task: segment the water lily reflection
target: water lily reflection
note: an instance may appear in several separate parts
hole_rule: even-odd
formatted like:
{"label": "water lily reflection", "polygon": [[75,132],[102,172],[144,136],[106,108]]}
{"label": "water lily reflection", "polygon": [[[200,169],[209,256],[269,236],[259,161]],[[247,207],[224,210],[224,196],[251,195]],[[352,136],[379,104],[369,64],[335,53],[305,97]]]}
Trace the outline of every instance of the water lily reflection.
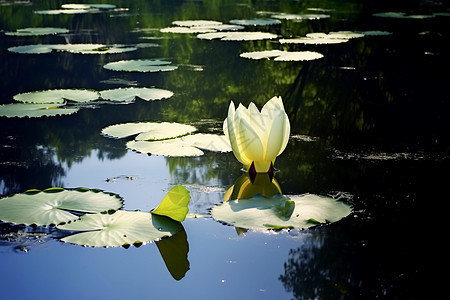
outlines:
{"label": "water lily reflection", "polygon": [[285,111],[281,97],[272,97],[263,107],[260,112],[253,102],[246,109],[241,103],[236,110],[232,100],[229,106],[228,115],[223,124],[223,131],[230,141],[234,155],[243,165],[245,169],[252,173],[273,173],[273,165],[277,156],[283,152],[287,145],[290,132],[290,125],[289,120]]}
{"label": "water lily reflection", "polygon": [[269,198],[277,194],[282,194],[281,188],[276,179],[268,174],[258,174],[252,175],[248,173],[244,173],[238,178],[233,186],[228,189],[224,196],[224,201],[239,199],[249,199],[257,195],[261,195],[265,197]]}

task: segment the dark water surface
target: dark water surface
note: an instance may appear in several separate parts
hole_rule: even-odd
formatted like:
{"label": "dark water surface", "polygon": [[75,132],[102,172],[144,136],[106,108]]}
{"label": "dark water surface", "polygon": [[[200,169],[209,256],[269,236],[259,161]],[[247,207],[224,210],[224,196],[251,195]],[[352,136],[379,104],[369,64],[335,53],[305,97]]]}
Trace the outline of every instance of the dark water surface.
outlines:
{"label": "dark water surface", "polygon": [[[170,99],[148,102],[139,99],[128,105],[101,104],[82,109],[75,115],[44,118],[0,118],[0,195],[22,192],[30,188],[44,189],[51,186],[96,188],[121,195],[125,199],[124,209],[148,211],[156,206],[173,185],[182,184],[191,192],[190,212],[207,215],[197,219],[188,218],[183,224],[187,238],[190,269],[182,279],[175,280],[168,270],[155,242],[136,248],[88,248],[58,242],[55,228],[34,228],[0,223],[0,299],[375,299],[423,299],[419,293],[432,293],[434,288],[423,284],[422,277],[435,254],[430,244],[442,243],[433,236],[438,230],[428,228],[436,219],[436,207],[447,197],[450,140],[449,57],[450,18],[448,6],[439,2],[403,1],[111,1],[105,2],[127,9],[91,14],[69,15],[37,15],[33,11],[59,8],[64,1],[0,2],[0,104],[12,103],[15,94],[37,90],[70,88],[105,89],[131,86],[163,88],[175,93]],[[277,160],[277,179],[285,195],[309,193],[344,197],[353,207],[355,213],[337,223],[308,230],[245,232],[217,222],[207,216],[210,208],[222,202],[225,191],[241,176],[241,167],[232,154],[207,153],[198,158],[170,158],[140,154],[126,149],[124,141],[104,137],[99,132],[106,126],[123,122],[146,121],[166,121],[193,124],[203,132],[220,133],[230,99],[247,105],[253,100],[259,107],[276,94],[282,96],[291,124],[291,138],[286,150]],[[282,20],[280,25],[250,27],[245,30],[270,32],[284,38],[301,36],[313,32],[381,30],[393,34],[353,39],[346,43],[331,45],[280,44],[277,40],[234,42],[197,39],[195,34],[164,34],[158,31],[177,20],[214,20],[226,23],[233,19],[261,18],[261,11],[269,12],[330,14],[330,18],[300,21]],[[18,54],[9,52],[7,48],[20,45],[82,43],[123,44],[154,43],[158,46],[120,54],[87,55],[56,52],[45,54]],[[108,71],[102,66],[117,59],[169,59],[179,68],[175,71],[158,73],[132,73]],[[239,57],[240,53],[271,49],[321,52],[324,58],[308,62],[276,62],[272,60],[250,60]],[[68,35],[33,37],[13,37],[2,33],[29,27],[63,27],[71,30]],[[392,11],[418,15],[445,14],[428,18],[378,18],[372,14]]]}

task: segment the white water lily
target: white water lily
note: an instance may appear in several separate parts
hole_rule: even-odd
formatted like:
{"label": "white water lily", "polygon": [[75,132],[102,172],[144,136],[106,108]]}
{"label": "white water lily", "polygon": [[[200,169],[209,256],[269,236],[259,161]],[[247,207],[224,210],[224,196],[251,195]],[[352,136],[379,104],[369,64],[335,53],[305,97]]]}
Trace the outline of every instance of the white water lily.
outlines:
{"label": "white water lily", "polygon": [[262,173],[273,172],[273,167],[276,157],[283,152],[287,145],[290,133],[290,125],[288,117],[285,111],[281,97],[272,97],[263,107],[260,112],[254,103],[250,103],[247,109],[241,103],[236,110],[232,100],[229,106],[228,115],[223,124],[223,129],[225,134],[229,140],[235,157],[243,164],[244,168],[250,172]]}

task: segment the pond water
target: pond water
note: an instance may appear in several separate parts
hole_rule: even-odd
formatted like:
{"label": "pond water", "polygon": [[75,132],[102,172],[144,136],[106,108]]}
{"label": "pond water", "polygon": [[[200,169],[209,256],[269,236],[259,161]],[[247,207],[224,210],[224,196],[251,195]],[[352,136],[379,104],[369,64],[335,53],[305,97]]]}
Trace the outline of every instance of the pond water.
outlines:
{"label": "pond water", "polygon": [[[169,238],[175,248],[188,247],[189,271],[174,276],[163,258],[162,241],[128,249],[83,247],[60,242],[58,229],[0,223],[0,299],[195,299],[416,299],[422,293],[433,293],[433,288],[422,285],[421,279],[435,251],[431,246],[438,229],[427,228],[437,218],[430,207],[448,195],[446,175],[450,160],[449,56],[450,8],[441,2],[425,1],[243,1],[96,1],[113,7],[101,7],[100,11],[57,12],[66,1],[43,1],[0,1],[0,105],[12,104],[16,94],[51,89],[87,89],[99,91],[122,87],[154,87],[174,92],[172,97],[156,101],[137,99],[132,103],[89,102],[72,115],[48,117],[0,117],[0,196],[57,186],[67,188],[88,187],[118,194],[124,199],[124,209],[151,211],[174,185],[183,185],[191,192],[190,213],[200,217],[189,217],[182,223],[185,235]],[[222,203],[226,191],[242,174],[241,166],[231,153],[206,152],[200,157],[170,157],[141,154],[126,148],[126,139],[113,139],[101,135],[101,129],[113,124],[142,121],[175,122],[193,125],[203,133],[221,134],[230,100],[247,105],[252,101],[260,107],[273,96],[282,96],[291,125],[291,135],[287,148],[277,160],[275,177],[285,195],[315,194],[341,198],[352,206],[353,214],[337,222],[304,230],[245,230],[217,222],[208,214],[211,208]],[[244,27],[241,31],[270,33],[276,38],[242,41],[197,38],[197,33],[160,32],[162,28],[177,27],[171,22],[185,20],[210,20],[230,24],[230,20],[253,20],[234,22]],[[177,68],[163,72],[123,72],[103,68],[109,62],[146,59],[167,61]],[[51,44],[105,44],[93,54],[54,51],[39,54],[15,53],[10,47]],[[241,57],[243,53],[270,50],[319,52],[324,57],[309,61],[276,61],[273,57],[258,60]],[[305,37],[309,33],[341,32],[366,33],[341,43],[280,43],[280,39]],[[65,28],[68,32],[51,35],[10,35],[19,29],[36,27]],[[107,53],[107,49],[119,45],[136,49],[121,53]],[[263,25],[254,25],[256,19],[264,19]]]}

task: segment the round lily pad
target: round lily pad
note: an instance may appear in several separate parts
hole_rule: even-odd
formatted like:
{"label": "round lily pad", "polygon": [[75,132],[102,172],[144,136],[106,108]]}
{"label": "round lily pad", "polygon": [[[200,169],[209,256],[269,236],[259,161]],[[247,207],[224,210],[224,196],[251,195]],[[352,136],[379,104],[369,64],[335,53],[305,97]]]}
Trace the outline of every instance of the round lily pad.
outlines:
{"label": "round lily pad", "polygon": [[122,207],[123,201],[121,197],[115,194],[105,192],[98,190],[92,190],[83,188],[71,190],[60,188],[50,188],[43,190],[30,190],[23,193],[17,194],[0,199],[0,220],[16,224],[32,225],[34,224],[40,226],[70,222],[78,219],[78,216],[71,212],[86,213],[95,213],[104,212],[110,210],[116,210]]}
{"label": "round lily pad", "polygon": [[273,39],[277,38],[277,35],[271,33],[263,32],[216,32],[214,33],[210,33],[198,34],[196,38],[211,40],[215,39],[219,39],[223,41],[245,41],[256,40]]}
{"label": "round lily pad", "polygon": [[76,113],[80,109],[76,107],[67,108],[62,104],[39,104],[17,103],[10,103],[12,104],[0,105],[0,117],[19,117],[17,118],[27,117],[34,118],[47,116],[48,117],[53,116],[68,115]]}
{"label": "round lily pad", "polygon": [[151,140],[168,139],[177,137],[191,133],[197,130],[194,126],[184,124],[164,122],[160,123],[152,122],[137,122],[133,123],[125,123],[112,125],[107,127],[102,130],[102,134],[115,138],[123,138],[139,134],[139,136],[135,138],[138,140]]}
{"label": "round lily pad", "polygon": [[63,104],[66,100],[81,103],[93,101],[98,99],[100,95],[97,91],[82,89],[57,89],[55,90],[48,90],[38,91],[16,94],[13,98],[14,100],[25,103],[44,104],[44,103]]}
{"label": "round lily pad", "polygon": [[217,32],[215,31],[217,30],[206,27],[199,26],[189,27],[183,27],[179,26],[181,27],[169,27],[161,29],[160,31],[164,33],[200,33]]}
{"label": "round lily pad", "polygon": [[227,152],[232,150],[227,139],[223,136],[208,134],[195,134],[179,138],[156,141],[148,141],[140,140],[130,141],[126,144],[128,148],[135,151],[152,155],[156,155],[174,157],[181,157],[200,156],[204,154],[203,150],[219,152]]}
{"label": "round lily pad", "polygon": [[181,230],[181,223],[162,216],[153,215],[147,212],[118,210],[113,214],[90,214],[81,216],[80,219],[69,224],[59,225],[58,228],[64,230],[77,231],[81,232],[60,239],[64,242],[86,246],[99,247],[114,247],[135,245],[139,245],[158,240],[165,237],[169,237]]}
{"label": "round lily pad", "polygon": [[167,90],[155,88],[151,88],[141,87],[142,88],[134,87],[128,88],[121,88],[106,90],[100,92],[100,97],[106,100],[124,102],[130,102],[134,101],[136,97],[147,101],[154,100],[159,100],[169,98],[173,96],[173,92]]}
{"label": "round lily pad", "polygon": [[8,48],[8,51],[15,53],[22,54],[41,54],[50,53],[53,51],[63,51],[71,53],[84,54],[108,54],[123,53],[137,50],[137,47],[131,46],[118,45],[114,45],[110,46],[102,44],[39,44],[35,45],[27,45],[12,47]]}
{"label": "round lily pad", "polygon": [[215,220],[229,224],[236,227],[251,229],[273,229],[290,228],[305,229],[320,224],[333,223],[349,215],[352,211],[350,206],[343,202],[332,198],[310,194],[306,194],[286,197],[287,196],[278,195],[268,198],[259,195],[249,199],[240,199],[227,201],[220,205],[212,208],[211,215]]}
{"label": "round lily pad", "polygon": [[50,35],[54,35],[58,34],[67,33],[69,32],[69,30],[64,28],[44,27],[34,27],[30,28],[26,28],[18,29],[14,32],[5,32],[5,35],[12,36],[33,36]]}
{"label": "round lily pad", "polygon": [[181,20],[179,21],[173,21],[172,24],[177,26],[192,27],[206,27],[220,25],[223,23],[219,21],[207,20]]}
{"label": "round lily pad", "polygon": [[281,21],[276,19],[268,18],[258,18],[256,19],[238,19],[230,20],[230,23],[239,25],[248,26],[264,26],[281,24]]}
{"label": "round lily pad", "polygon": [[113,62],[104,65],[104,68],[110,70],[115,71],[138,72],[152,72],[171,71],[176,70],[178,66],[170,65],[171,61],[165,61],[157,59],[148,59],[144,60],[125,60]]}
{"label": "round lily pad", "polygon": [[246,58],[260,60],[258,59],[269,58],[275,57],[274,58],[275,61],[305,61],[318,59],[323,57],[323,55],[317,52],[307,51],[302,51],[292,52],[276,50],[270,50],[266,51],[247,52],[240,54],[241,57]]}

